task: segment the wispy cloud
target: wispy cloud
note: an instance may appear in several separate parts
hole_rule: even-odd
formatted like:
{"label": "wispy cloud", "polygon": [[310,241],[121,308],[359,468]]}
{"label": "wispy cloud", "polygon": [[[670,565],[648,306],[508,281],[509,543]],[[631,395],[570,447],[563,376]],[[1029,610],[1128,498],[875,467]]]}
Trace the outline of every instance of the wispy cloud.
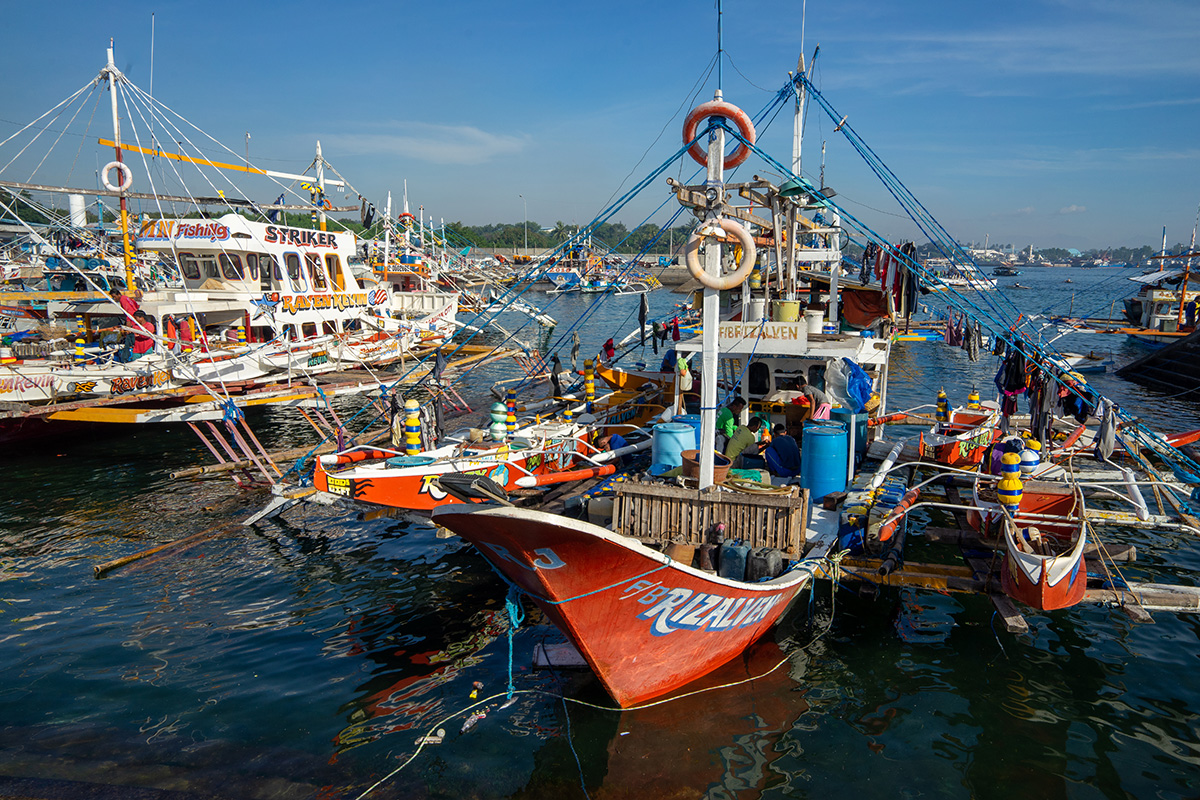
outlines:
{"label": "wispy cloud", "polygon": [[1086,208],[1087,207],[1073,204],[1062,208],[1057,212],[1060,215],[1066,215],[1082,213],[1086,212]]}
{"label": "wispy cloud", "polygon": [[350,155],[363,156],[397,156],[444,165],[470,165],[486,163],[499,157],[515,154],[525,149],[532,141],[529,135],[498,134],[472,126],[460,125],[456,126],[421,122],[391,122],[362,126],[376,131],[339,134],[323,137],[332,145]]}

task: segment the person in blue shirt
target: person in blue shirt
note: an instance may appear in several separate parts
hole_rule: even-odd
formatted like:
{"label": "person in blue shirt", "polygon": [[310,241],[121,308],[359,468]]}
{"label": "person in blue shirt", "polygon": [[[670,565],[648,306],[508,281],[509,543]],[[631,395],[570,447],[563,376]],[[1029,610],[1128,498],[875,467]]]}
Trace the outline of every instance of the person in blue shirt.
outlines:
{"label": "person in blue shirt", "polygon": [[[796,440],[788,434],[785,426],[777,423],[773,428],[771,442],[766,449],[771,451],[778,469],[772,471],[783,477],[793,477],[801,472],[800,451]],[[772,460],[768,460],[768,467],[772,466]]]}

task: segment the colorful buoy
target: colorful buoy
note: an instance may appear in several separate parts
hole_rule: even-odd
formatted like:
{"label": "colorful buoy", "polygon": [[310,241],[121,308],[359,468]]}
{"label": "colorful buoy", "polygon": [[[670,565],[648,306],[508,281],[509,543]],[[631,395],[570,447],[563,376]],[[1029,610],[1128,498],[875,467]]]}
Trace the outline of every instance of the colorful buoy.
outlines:
{"label": "colorful buoy", "polygon": [[421,427],[419,415],[419,402],[414,399],[409,399],[405,401],[406,416],[404,425],[405,435],[405,455],[417,455],[421,450]]}
{"label": "colorful buoy", "polygon": [[494,441],[502,441],[505,439],[507,432],[506,420],[507,416],[507,409],[504,403],[496,402],[492,404],[490,411],[491,423],[489,430],[491,436]]}
{"label": "colorful buoy", "polygon": [[977,388],[973,388],[969,394],[967,408],[970,410],[980,410],[981,408],[979,392]]}
{"label": "colorful buoy", "polygon": [[509,435],[513,435],[517,429],[516,408],[516,394],[515,389],[508,389],[506,397],[506,420],[505,418],[506,432]]}
{"label": "colorful buoy", "polygon": [[1002,507],[1011,514],[1015,514],[1018,510],[1023,492],[1023,485],[1020,479],[1015,477],[1004,477],[997,486],[997,493],[999,501]]}
{"label": "colorful buoy", "polygon": [[936,404],[936,413],[935,417],[938,422],[949,422],[949,405],[947,396],[943,387],[938,392]]}
{"label": "colorful buoy", "polygon": [[1002,478],[1018,478],[1021,471],[1021,457],[1018,453],[1007,452],[1002,455],[1001,460],[1000,473]]}

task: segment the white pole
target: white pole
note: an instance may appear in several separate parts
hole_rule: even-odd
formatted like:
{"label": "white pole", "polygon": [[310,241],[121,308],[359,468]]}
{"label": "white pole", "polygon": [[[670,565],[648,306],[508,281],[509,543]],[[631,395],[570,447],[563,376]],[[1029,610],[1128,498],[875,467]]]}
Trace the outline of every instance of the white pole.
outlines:
{"label": "white pole", "polygon": [[325,176],[324,163],[320,141],[318,140],[316,144],[316,165],[317,183],[320,193],[318,197],[319,211],[318,215],[319,227],[320,231],[325,231],[327,226],[327,219],[325,214],[323,205],[320,205],[323,201],[325,186]]}
{"label": "white pole", "polygon": [[390,189],[387,194],[387,199],[385,212],[384,237],[384,256],[383,260],[384,266],[384,273],[386,275],[390,261],[390,238],[392,205],[392,197]]}
{"label": "white pole", "polygon": [[[720,294],[718,290],[705,286],[703,293],[702,322],[701,385],[701,424],[699,488],[703,490],[713,485],[714,471],[715,427],[717,392],[718,334]],[[723,167],[724,129],[717,128],[709,143],[707,165],[707,186],[723,191]],[[719,278],[721,271],[721,249],[718,240],[713,239],[706,247],[705,273]],[[721,90],[716,90],[714,100],[721,100]]]}

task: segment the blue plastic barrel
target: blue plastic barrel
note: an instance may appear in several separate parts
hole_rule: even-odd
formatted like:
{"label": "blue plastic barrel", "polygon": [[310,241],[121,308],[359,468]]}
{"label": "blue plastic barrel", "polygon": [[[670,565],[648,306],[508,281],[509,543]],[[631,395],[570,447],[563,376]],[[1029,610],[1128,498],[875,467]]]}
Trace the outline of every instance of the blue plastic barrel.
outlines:
{"label": "blue plastic barrel", "polygon": [[853,414],[850,409],[843,407],[831,409],[830,415],[832,421],[840,421],[846,424],[848,431],[853,424],[855,440],[855,452],[860,456],[867,450],[868,420],[870,416],[866,413]]}
{"label": "blue plastic barrel", "polygon": [[695,440],[694,445],[686,449],[700,449],[701,427],[701,415],[697,414],[683,414],[672,417],[672,422],[690,425],[695,429]]}
{"label": "blue plastic barrel", "polygon": [[719,556],[718,575],[723,578],[739,581],[745,581],[747,562],[750,552],[750,547],[739,541],[727,540],[720,547]]}
{"label": "blue plastic barrel", "polygon": [[831,492],[844,491],[847,486],[848,452],[848,434],[845,422],[831,421],[812,421],[805,423],[802,436],[801,468],[800,485],[809,489],[811,498],[816,502]]}
{"label": "blue plastic barrel", "polygon": [[419,263],[420,260],[419,256],[413,255],[402,255],[400,258],[400,264],[414,264]]}
{"label": "blue plastic barrel", "polygon": [[694,442],[694,429],[688,424],[669,422],[657,424],[653,429],[652,442],[652,464],[668,464],[674,467],[682,466],[682,454],[684,450],[695,449]]}

